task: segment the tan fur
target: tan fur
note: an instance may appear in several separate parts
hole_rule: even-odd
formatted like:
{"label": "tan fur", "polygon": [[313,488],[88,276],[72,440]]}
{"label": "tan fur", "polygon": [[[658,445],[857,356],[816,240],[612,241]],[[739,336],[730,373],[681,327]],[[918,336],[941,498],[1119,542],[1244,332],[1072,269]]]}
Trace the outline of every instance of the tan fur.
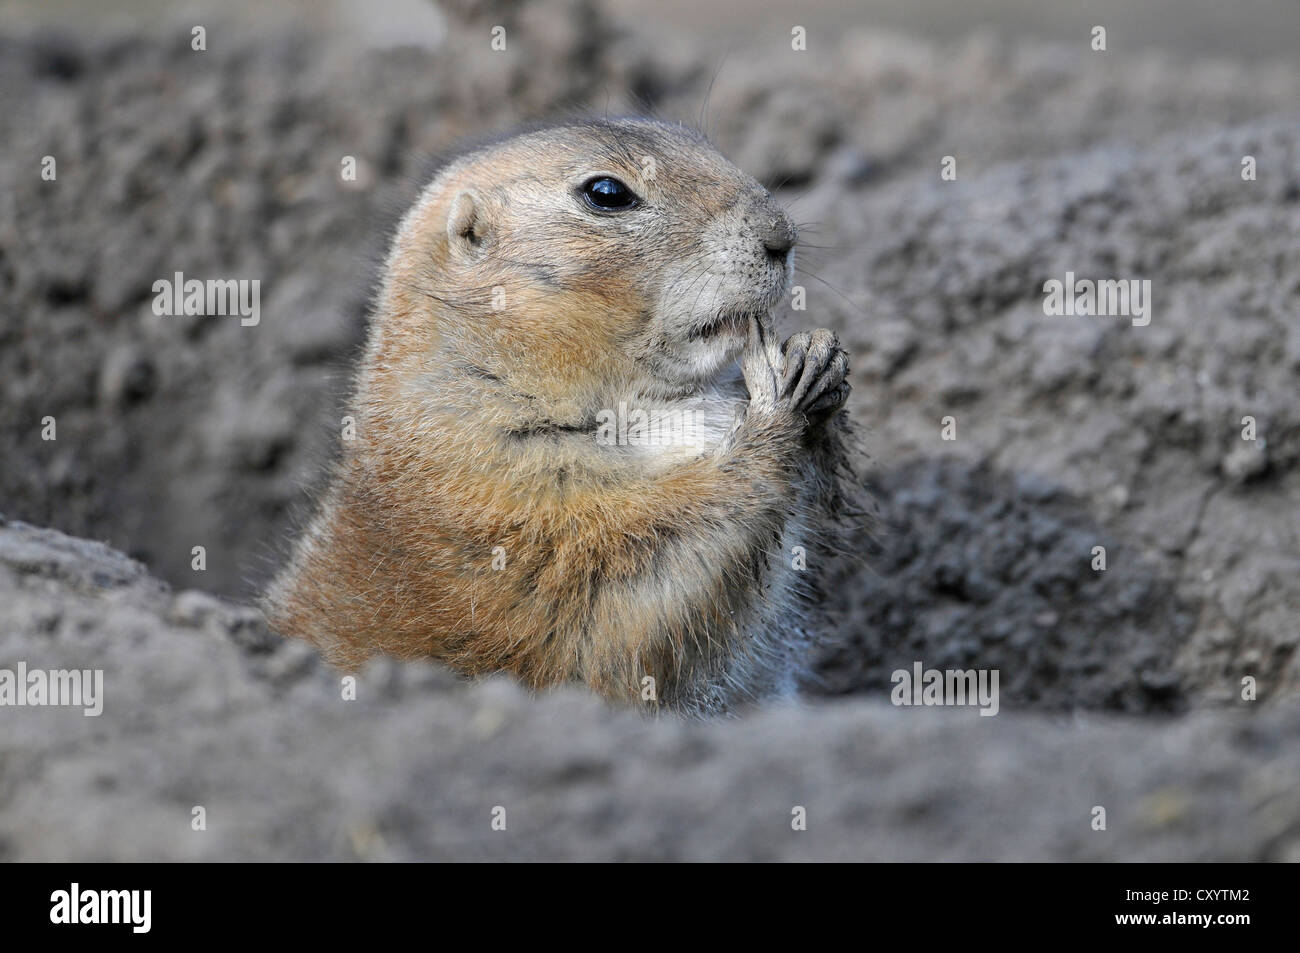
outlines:
{"label": "tan fur", "polygon": [[[846,361],[829,333],[803,337],[805,365],[771,337],[769,311],[788,285],[790,264],[764,252],[764,241],[793,227],[767,193],[689,130],[642,119],[549,126],[467,153],[437,176],[405,218],[391,250],[355,392],[356,440],[347,443],[332,488],[264,604],[277,631],[311,640],[338,667],[353,668],[375,653],[437,659],[468,675],[508,671],[535,688],[580,681],[611,701],[642,704],[646,676],[653,678],[655,703],[692,713],[730,710],[754,698],[789,692],[807,642],[799,574],[790,569],[792,545],[806,546],[811,566],[821,559],[839,499],[840,435]],[[710,436],[703,447],[605,446],[595,439],[598,415],[621,404],[665,411],[695,409]],[[631,212],[592,213],[576,190],[598,173],[616,176],[643,198]],[[811,412],[791,395],[803,383],[827,395]],[[735,371],[743,347],[744,382]]]}

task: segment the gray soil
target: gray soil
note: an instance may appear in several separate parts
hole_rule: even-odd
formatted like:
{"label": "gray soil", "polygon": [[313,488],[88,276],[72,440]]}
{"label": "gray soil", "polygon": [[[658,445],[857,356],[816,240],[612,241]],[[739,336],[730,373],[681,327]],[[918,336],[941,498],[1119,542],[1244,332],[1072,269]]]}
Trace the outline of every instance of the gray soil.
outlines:
{"label": "gray soil", "polygon": [[[982,37],[939,44],[857,30],[815,36],[817,55],[791,52],[787,30],[728,55],[686,36],[663,43],[576,3],[528,3],[516,12],[456,3],[438,48],[376,49],[292,28],[210,24],[207,52],[190,51],[188,24],[109,32],[8,26],[0,38],[0,512],[0,667],[104,669],[106,712],[0,708],[0,859],[437,858],[1300,859],[1300,403],[1300,68],[1280,62],[1236,63]],[[418,186],[428,157],[461,139],[571,107],[614,112],[649,106],[667,117],[702,122],[726,154],[775,188],[802,226],[807,311],[782,315],[783,327],[832,326],[849,348],[874,518],[849,554],[809,553],[810,568],[828,578],[835,621],[801,706],[718,724],[682,724],[608,712],[576,690],[533,699],[504,681],[468,684],[428,667],[382,663],[361,675],[356,702],[304,646],[279,641],[247,604],[280,560],[333,452],[386,228]],[[998,668],[1001,713],[891,707],[889,673],[919,660],[931,668]],[[174,274],[262,279],[261,323],[153,315],[151,283]],[[1078,276],[1151,279],[1152,319],[1043,316],[1044,280]],[[512,39],[508,53],[487,52],[488,29],[501,22]],[[791,831],[793,806],[808,808],[808,831]],[[357,182],[339,178],[343,156],[357,157]],[[208,831],[189,829],[194,805],[207,808]],[[39,179],[43,155],[58,159],[56,181]],[[507,808],[507,832],[489,829],[495,805]],[[943,156],[956,158],[957,181],[939,178]],[[1107,807],[1108,831],[1091,829],[1095,805]],[[1258,179],[1242,180],[1242,156],[1257,158]],[[1257,680],[1258,701],[1242,701],[1242,678]],[[1244,416],[1255,418],[1259,440],[1241,439]],[[42,440],[42,418],[56,418],[57,440]],[[1093,547],[1106,547],[1106,571],[1091,568]],[[190,568],[197,545],[206,547],[207,571]]]}

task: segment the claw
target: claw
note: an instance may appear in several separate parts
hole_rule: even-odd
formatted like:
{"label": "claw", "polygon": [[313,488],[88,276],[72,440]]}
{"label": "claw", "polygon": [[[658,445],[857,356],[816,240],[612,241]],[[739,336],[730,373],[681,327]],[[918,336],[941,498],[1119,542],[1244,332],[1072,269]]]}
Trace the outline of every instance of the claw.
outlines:
{"label": "claw", "polygon": [[788,395],[792,386],[803,371],[810,337],[806,331],[793,335],[785,342],[785,371],[781,386],[782,395]]}
{"label": "claw", "polygon": [[824,370],[813,382],[809,388],[805,398],[809,405],[813,405],[829,391],[843,383],[848,369],[848,362],[844,352],[838,350],[833,353]]}
{"label": "claw", "polygon": [[846,403],[851,389],[849,382],[844,381],[833,390],[821,396],[807,409],[806,414],[811,417],[832,414]]}

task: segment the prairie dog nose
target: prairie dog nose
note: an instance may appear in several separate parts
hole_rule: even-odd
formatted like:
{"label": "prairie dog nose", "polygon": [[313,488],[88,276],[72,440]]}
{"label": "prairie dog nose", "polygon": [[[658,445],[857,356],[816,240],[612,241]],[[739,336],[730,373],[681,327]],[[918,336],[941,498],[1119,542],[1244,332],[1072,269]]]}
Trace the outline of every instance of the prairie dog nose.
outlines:
{"label": "prairie dog nose", "polygon": [[766,226],[761,228],[760,237],[766,252],[773,258],[784,259],[797,241],[797,232],[787,216],[783,214],[778,214],[770,217],[767,221]]}

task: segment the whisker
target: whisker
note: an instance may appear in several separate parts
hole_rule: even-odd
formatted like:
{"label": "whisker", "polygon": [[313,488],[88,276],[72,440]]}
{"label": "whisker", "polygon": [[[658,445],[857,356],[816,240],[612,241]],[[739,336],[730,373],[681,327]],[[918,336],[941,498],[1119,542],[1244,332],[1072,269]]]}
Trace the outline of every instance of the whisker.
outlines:
{"label": "whisker", "polygon": [[834,293],[853,309],[856,314],[861,317],[866,317],[866,312],[861,306],[854,302],[845,294],[839,289],[815,273],[808,271],[795,265],[795,271],[800,274],[819,282]]}

